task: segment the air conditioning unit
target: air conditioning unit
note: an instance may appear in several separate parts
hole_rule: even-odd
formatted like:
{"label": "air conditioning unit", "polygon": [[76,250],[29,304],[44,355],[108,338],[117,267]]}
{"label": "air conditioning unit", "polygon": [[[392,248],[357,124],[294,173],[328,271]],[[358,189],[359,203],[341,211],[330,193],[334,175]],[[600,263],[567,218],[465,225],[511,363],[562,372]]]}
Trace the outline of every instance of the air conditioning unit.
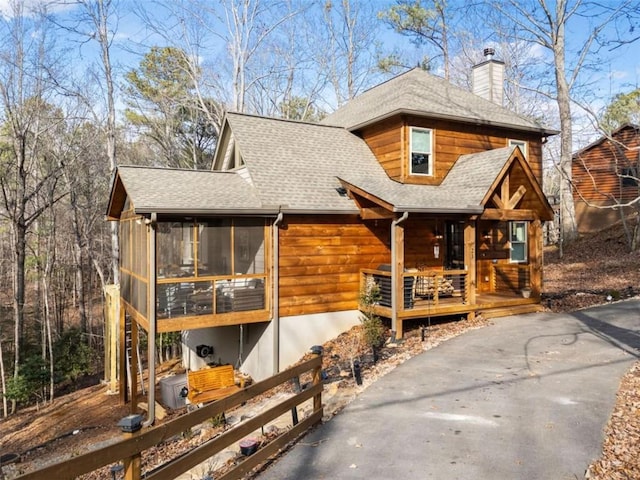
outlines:
{"label": "air conditioning unit", "polygon": [[178,409],[186,406],[187,394],[187,379],[186,374],[179,374],[163,378],[159,382],[163,404],[167,407],[173,409]]}

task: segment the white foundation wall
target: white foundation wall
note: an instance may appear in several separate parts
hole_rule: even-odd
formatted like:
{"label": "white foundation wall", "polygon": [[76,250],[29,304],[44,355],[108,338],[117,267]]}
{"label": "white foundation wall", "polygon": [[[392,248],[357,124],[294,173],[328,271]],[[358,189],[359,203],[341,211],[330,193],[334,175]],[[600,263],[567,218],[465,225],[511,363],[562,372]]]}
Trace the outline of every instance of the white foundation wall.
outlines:
{"label": "white foundation wall", "polygon": [[[254,381],[260,381],[274,374],[274,347],[275,321],[247,325],[242,326],[220,327],[187,331],[183,332],[183,363],[186,368],[196,370],[211,362],[229,363],[237,367],[239,357],[242,359],[240,370],[250,375]],[[321,344],[335,337],[359,323],[359,311],[353,310],[281,318],[279,331],[279,370],[283,370],[295,363],[305,354],[309,352],[311,346]],[[202,344],[214,347],[214,354],[204,360],[196,355],[196,347]],[[243,342],[240,347],[241,329]]]}
{"label": "white foundation wall", "polygon": [[[240,328],[237,326],[208,328],[184,331],[182,332],[183,364],[185,368],[192,370],[197,370],[205,366],[209,363],[219,363],[223,364],[228,363],[235,366],[239,356]],[[205,345],[213,347],[213,354],[205,358],[200,358],[197,354],[197,345]]]}
{"label": "white foundation wall", "polygon": [[335,337],[360,323],[358,310],[351,311],[333,312],[309,315],[281,318],[280,323],[280,371],[285,369],[299,360],[304,354],[308,353],[311,346],[321,344]]}

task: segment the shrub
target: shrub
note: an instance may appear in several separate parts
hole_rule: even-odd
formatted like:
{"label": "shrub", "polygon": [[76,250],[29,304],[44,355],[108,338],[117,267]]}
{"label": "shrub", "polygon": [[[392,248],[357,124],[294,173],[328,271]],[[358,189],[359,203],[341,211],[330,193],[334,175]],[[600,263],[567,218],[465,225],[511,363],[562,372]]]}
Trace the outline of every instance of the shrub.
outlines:
{"label": "shrub", "polygon": [[380,292],[379,287],[376,283],[371,283],[364,288],[360,295],[360,304],[362,309],[360,319],[362,326],[362,336],[365,343],[373,349],[380,347],[384,340],[384,326],[380,317],[375,314],[375,305],[380,301]]}
{"label": "shrub", "polygon": [[54,365],[56,380],[59,382],[66,380],[74,381],[80,376],[90,372],[92,352],[88,345],[83,341],[82,332],[77,328],[72,328],[65,331],[61,337],[55,343],[53,348],[54,352]]}

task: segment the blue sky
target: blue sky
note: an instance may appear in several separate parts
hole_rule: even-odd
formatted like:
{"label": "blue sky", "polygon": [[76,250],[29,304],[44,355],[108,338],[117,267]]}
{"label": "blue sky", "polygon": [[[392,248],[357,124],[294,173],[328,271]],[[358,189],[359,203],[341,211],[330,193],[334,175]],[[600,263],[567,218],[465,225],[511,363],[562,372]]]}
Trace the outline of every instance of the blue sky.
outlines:
{"label": "blue sky", "polygon": [[[596,111],[602,110],[616,94],[630,91],[640,86],[640,68],[637,52],[640,47],[640,42],[612,50],[604,49],[598,63],[599,71],[590,73],[584,77],[590,82],[589,107]],[[113,50],[113,62],[118,72],[122,73],[137,66],[147,46],[164,42],[158,35],[153,35],[136,14],[135,9],[146,11],[160,17],[161,21],[171,21],[161,10],[155,2],[148,0],[120,0],[118,4],[122,9],[117,28],[117,33]],[[392,33],[387,26],[380,26],[379,37],[387,46],[392,45],[398,47],[410,56],[418,59],[423,52],[412,44],[408,38]],[[74,44],[79,55],[73,60],[80,63],[98,61],[96,46],[90,43],[81,46]],[[585,21],[584,25],[577,24],[567,31],[567,36],[570,53],[579,47],[587,26]],[[207,38],[208,48],[202,51],[211,59],[223,55],[225,46],[219,38]],[[73,14],[73,7],[54,2],[53,8],[63,19]],[[390,0],[375,0],[372,4],[375,10],[383,10],[394,2]],[[6,15],[11,0],[0,0],[0,12]],[[548,53],[539,51],[539,61],[544,64],[550,61]],[[43,0],[24,0],[26,5],[35,4]],[[487,45],[478,45],[479,51]],[[536,46],[531,51],[536,56]]]}

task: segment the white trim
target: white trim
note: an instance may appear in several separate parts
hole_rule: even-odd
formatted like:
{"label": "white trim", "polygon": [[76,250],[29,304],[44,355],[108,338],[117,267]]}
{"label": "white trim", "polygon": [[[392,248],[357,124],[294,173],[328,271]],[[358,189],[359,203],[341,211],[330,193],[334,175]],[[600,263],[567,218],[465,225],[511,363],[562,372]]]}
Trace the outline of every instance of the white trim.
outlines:
{"label": "white trim", "polygon": [[517,139],[508,139],[508,146],[518,146],[522,152],[526,160],[528,157],[528,141]]}
{"label": "white trim", "polygon": [[[434,141],[435,137],[433,129],[421,127],[416,127],[410,126],[409,137],[409,151],[408,155],[409,169],[409,174],[417,176],[434,176],[434,165],[435,161],[434,148]],[[413,152],[413,132],[416,131],[428,132],[430,137],[430,152],[425,152],[419,151],[415,153],[428,154],[428,173],[413,172],[412,158]]]}
{"label": "white trim", "polygon": [[[519,263],[517,264],[527,263],[528,259],[528,221],[511,221],[508,223],[509,235],[509,247],[510,245],[509,259],[510,263]],[[512,236],[513,228],[514,224],[523,224],[524,228],[524,241],[517,241],[516,243],[524,245],[524,259],[513,259],[513,245],[514,241]]]}

